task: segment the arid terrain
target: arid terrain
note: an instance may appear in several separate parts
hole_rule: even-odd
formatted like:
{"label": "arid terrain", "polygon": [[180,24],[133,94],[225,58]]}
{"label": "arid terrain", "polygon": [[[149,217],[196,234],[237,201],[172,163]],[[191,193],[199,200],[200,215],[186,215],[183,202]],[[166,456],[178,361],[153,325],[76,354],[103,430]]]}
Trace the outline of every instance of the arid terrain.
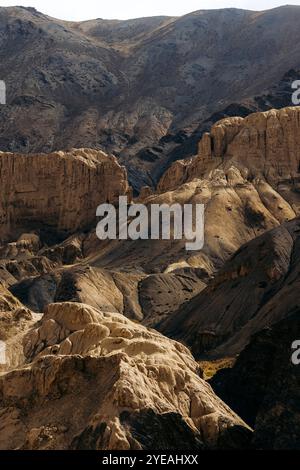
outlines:
{"label": "arid terrain", "polygon": [[[179,18],[159,17],[124,21],[97,20],[78,23],[58,21],[29,8],[0,8],[0,78],[7,83],[8,103],[0,107],[0,341],[5,343],[5,360],[0,366],[0,450],[125,450],[300,449],[300,367],[291,362],[292,343],[300,338],[300,115],[300,107],[292,106],[292,82],[300,78],[300,7],[284,7],[260,13],[233,9],[197,12]],[[202,250],[186,251],[185,240],[98,240],[96,209],[102,202],[117,205],[119,196],[127,196],[131,206],[142,202],[147,208],[154,204],[205,204],[205,240]]]}
{"label": "arid terrain", "polygon": [[86,148],[101,149],[118,156],[127,167],[131,185],[137,190],[146,184],[151,186],[155,185],[171,161],[193,155],[203,132],[209,130],[211,123],[225,116],[244,116],[252,112],[291,105],[291,82],[300,78],[300,7],[288,6],[262,12],[256,12],[233,9],[198,11],[182,17],[159,17],[122,21],[93,20],[80,23],[65,22],[48,17],[33,9],[20,7],[0,8],[0,77],[6,82],[8,91],[7,106],[0,110],[0,150],[26,153],[49,152],[71,148]]}

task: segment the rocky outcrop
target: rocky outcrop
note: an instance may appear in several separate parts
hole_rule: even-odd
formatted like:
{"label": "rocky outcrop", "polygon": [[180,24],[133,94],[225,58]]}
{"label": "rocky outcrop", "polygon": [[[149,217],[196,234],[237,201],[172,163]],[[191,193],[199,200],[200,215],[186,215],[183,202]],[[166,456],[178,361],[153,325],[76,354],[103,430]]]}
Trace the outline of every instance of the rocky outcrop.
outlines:
{"label": "rocky outcrop", "polygon": [[100,151],[81,149],[65,152],[58,152],[49,154],[26,155],[7,153],[0,153],[0,177],[1,181],[0,196],[0,239],[6,239],[19,233],[40,229],[41,235],[45,240],[49,240],[53,234],[59,239],[75,232],[80,229],[90,228],[96,220],[96,210],[99,204],[106,202],[115,202],[120,194],[127,194],[129,190],[126,170],[118,164],[116,159]]}
{"label": "rocky outcrop", "polygon": [[159,326],[160,331],[170,336],[181,340],[191,347],[195,355],[216,358],[235,356],[248,344],[253,334],[293,314],[300,302],[299,291],[300,229],[300,220],[297,218],[259,237],[245,245],[231,258],[217,274],[205,290],[184,305]]}
{"label": "rocky outcrop", "polygon": [[[117,281],[121,273],[112,273],[103,269],[97,268],[92,268],[86,265],[76,265],[73,267],[60,267],[40,276],[34,276],[26,278],[10,287],[11,292],[33,311],[42,312],[46,309],[47,305],[56,302],[78,302],[85,303],[95,308],[99,308],[104,312],[117,312],[126,314],[132,318],[141,319],[142,315],[139,305],[134,303],[134,297],[137,297],[138,283],[141,276],[127,275],[125,283],[123,279],[123,285]],[[131,308],[126,308],[125,304],[131,300]],[[127,288],[127,296],[124,294]],[[131,283],[133,284],[130,290]]]}
{"label": "rocky outcrop", "polygon": [[300,339],[299,307],[293,314],[275,325],[256,334],[248,345],[242,352],[233,368],[219,371],[210,382],[217,394],[227,403],[254,428],[253,447],[261,449],[295,449],[299,449],[300,424],[298,408],[299,396],[300,366],[292,363],[291,359],[293,351],[292,344]]}
{"label": "rocky outcrop", "polygon": [[[0,264],[4,268],[0,272],[0,277],[24,303],[35,311],[43,311],[47,304],[56,301],[76,300],[109,311],[113,310],[142,321],[153,327],[165,317],[174,312],[183,303],[188,301],[205,287],[205,284],[244,243],[296,216],[292,207],[268,182],[258,178],[250,182],[242,171],[231,165],[227,170],[216,169],[204,178],[196,178],[171,191],[144,196],[142,202],[146,204],[201,203],[205,204],[205,243],[202,251],[188,252],[185,247],[186,240],[114,240],[100,241],[94,231],[74,235],[59,244],[48,247],[29,247],[28,240],[22,240],[35,235],[21,235],[18,241],[4,245],[1,249],[4,259]],[[75,263],[75,268],[62,268],[65,264],[69,265]],[[43,232],[38,243],[42,244]]]}
{"label": "rocky outcrop", "polygon": [[[119,312],[132,319],[138,320],[149,326],[153,327],[182,303],[188,300],[205,287],[206,273],[199,269],[187,266],[173,270],[174,272],[160,272],[158,263],[156,271],[149,275],[137,267],[138,257],[135,258],[133,252],[131,260],[136,262],[136,266],[132,267],[121,259],[117,262],[120,269],[101,268],[102,261],[99,255],[103,250],[111,253],[113,242],[100,242],[94,234],[78,233],[69,237],[60,244],[45,247],[36,233],[26,233],[21,235],[17,241],[4,244],[0,247],[0,278],[2,282],[22,303],[35,312],[43,312],[48,303],[68,301],[84,303],[100,309],[105,312]],[[149,250],[142,254],[148,257],[152,256],[150,243]],[[119,250],[115,250],[115,255],[119,256]]]}
{"label": "rocky outcrop", "polygon": [[[108,243],[100,243],[95,234],[91,234],[84,244],[87,254],[90,258],[90,262],[111,269],[120,269],[125,266],[129,270],[139,270],[150,274],[159,271],[171,272],[184,268],[199,268],[203,270],[204,276],[211,275],[223,266],[224,262],[246,242],[267,231],[278,226],[282,223],[297,217],[296,204],[291,204],[282,196],[267,182],[262,177],[250,181],[246,174],[231,164],[227,169],[219,168],[213,170],[204,176],[195,178],[171,190],[151,195],[143,199],[144,204],[204,204],[205,208],[205,237],[203,250],[197,251],[187,251],[185,247],[186,240],[140,240],[112,241]],[[300,193],[294,197],[300,202]]]}
{"label": "rocky outcrop", "polygon": [[283,76],[276,84],[274,84],[263,93],[251,98],[247,98],[237,102],[229,104],[222,109],[219,109],[206,119],[200,122],[193,132],[180,131],[162,138],[158,145],[148,150],[150,152],[159,150],[161,155],[160,160],[162,159],[162,155],[166,155],[164,162],[159,162],[154,169],[152,176],[157,183],[171,164],[176,161],[197,155],[198,151],[199,143],[205,133],[208,133],[214,124],[225,118],[238,117],[245,117],[253,113],[267,111],[273,109],[280,109],[291,106],[291,96],[292,84],[296,81],[300,79],[300,71],[293,68],[286,72]]}
{"label": "rocky outcrop", "polygon": [[199,144],[199,151],[198,156],[187,160],[177,162],[172,165],[162,178],[158,186],[159,191],[164,192],[174,189],[183,183],[191,181],[195,178],[203,178],[211,171],[217,168],[225,170],[233,166],[239,169],[243,177],[251,181],[259,178],[267,182],[289,202],[298,213],[300,207],[298,193],[300,186],[299,168],[300,162],[300,111],[299,107],[294,107],[260,113],[254,113],[245,118],[228,118],[220,121],[213,126],[210,132],[205,134]]}
{"label": "rocky outcrop", "polygon": [[[182,345],[165,338],[158,333],[138,325],[117,314],[104,314],[100,311],[81,303],[50,304],[41,322],[27,334],[24,340],[24,353],[32,363],[0,377],[1,421],[7,432],[1,434],[0,448],[5,449],[128,449],[150,449],[155,442],[155,448],[172,449],[232,448],[248,446],[251,430],[219,399],[215,396],[211,388],[199,375],[199,368],[188,350]],[[157,429],[160,429],[160,442],[157,441]]]}
{"label": "rocky outcrop", "polygon": [[0,283],[0,365],[0,373],[15,368],[24,363],[25,359],[22,346],[22,339],[26,333],[33,324],[37,317],[32,313]]}
{"label": "rocky outcrop", "polygon": [[83,243],[85,236],[82,232],[69,237],[60,244],[49,246],[44,246],[40,238],[35,231],[32,233],[22,234],[16,242],[4,243],[0,248],[0,280],[8,287],[28,278],[32,278],[31,284],[36,276],[48,274],[60,268],[64,265],[71,265],[82,260],[83,256]]}
{"label": "rocky outcrop", "polygon": [[147,326],[154,327],[175,310],[184,302],[189,300],[207,285],[199,279],[196,270],[186,268],[175,273],[165,273],[148,275],[141,273],[127,273],[103,269],[89,266],[84,263],[69,267],[58,267],[38,276],[25,276],[18,282],[10,281],[11,285],[10,290],[22,303],[35,312],[43,312],[50,303],[57,302],[80,302],[99,309],[103,312],[118,312]]}

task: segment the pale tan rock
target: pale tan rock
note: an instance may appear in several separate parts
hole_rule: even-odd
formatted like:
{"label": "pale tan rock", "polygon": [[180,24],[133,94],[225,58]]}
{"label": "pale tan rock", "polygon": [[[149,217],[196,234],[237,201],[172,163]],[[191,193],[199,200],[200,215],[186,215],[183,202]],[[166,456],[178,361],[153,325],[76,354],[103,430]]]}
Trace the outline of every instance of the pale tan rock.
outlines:
{"label": "pale tan rock", "polygon": [[46,226],[64,234],[71,234],[81,228],[87,228],[96,222],[96,210],[99,204],[106,202],[116,203],[119,195],[129,192],[126,169],[118,164],[117,159],[100,151],[85,149],[74,149],[67,152],[57,152],[50,154],[33,154],[26,155],[0,152],[0,177],[1,181],[0,194],[0,239],[8,238],[13,234]]}
{"label": "pale tan rock", "polygon": [[[142,441],[132,431],[140,420],[161,423],[165,440],[173,419],[178,420],[177,425],[185,427],[186,434],[182,435],[182,441],[191,439],[190,444],[194,446],[227,447],[227,439],[239,429],[245,438],[251,434],[250,430],[213,392],[211,388],[199,375],[199,367],[186,347],[155,332],[130,321],[120,314],[105,313],[83,304],[62,303],[49,305],[47,311],[39,325],[28,333],[24,341],[26,355],[31,363],[0,378],[0,391],[2,398],[0,413],[4,418],[4,423],[9,423],[14,418],[18,427],[18,446],[27,449],[87,448],[94,449],[135,449],[143,447]],[[15,448],[17,442],[6,439],[5,434],[0,438],[0,448]],[[245,440],[233,437],[232,446]],[[16,415],[16,409],[22,409],[22,416]],[[151,430],[151,440],[155,437]]]}
{"label": "pale tan rock", "polygon": [[176,188],[183,183],[190,181],[194,178],[205,178],[208,172],[218,167],[226,171],[231,166],[235,166],[246,175],[248,180],[257,177],[263,178],[276,189],[284,195],[293,206],[293,210],[300,211],[299,200],[294,201],[294,195],[290,194],[292,189],[296,189],[299,175],[300,153],[300,107],[291,107],[259,113],[254,113],[245,118],[227,118],[220,121],[213,126],[209,134],[205,133],[199,144],[199,150],[197,156],[188,160],[175,162],[166,172],[161,179],[158,186],[159,191],[164,192]]}
{"label": "pale tan rock", "polygon": [[[174,188],[162,192],[158,192],[144,199],[143,203],[149,206],[153,204],[204,204],[205,210],[204,246],[202,250],[194,251],[187,251],[185,247],[186,240],[164,240],[112,241],[104,245],[96,241],[91,247],[94,255],[89,262],[115,269],[125,266],[129,268],[150,273],[157,269],[168,273],[184,268],[200,268],[210,275],[220,268],[227,259],[246,242],[279,225],[284,222],[295,218],[298,213],[296,204],[284,196],[263,177],[249,178],[249,171],[236,165],[229,164],[207,171],[204,177],[196,176]],[[177,163],[188,168],[188,162]],[[300,195],[298,199],[300,204]]]}

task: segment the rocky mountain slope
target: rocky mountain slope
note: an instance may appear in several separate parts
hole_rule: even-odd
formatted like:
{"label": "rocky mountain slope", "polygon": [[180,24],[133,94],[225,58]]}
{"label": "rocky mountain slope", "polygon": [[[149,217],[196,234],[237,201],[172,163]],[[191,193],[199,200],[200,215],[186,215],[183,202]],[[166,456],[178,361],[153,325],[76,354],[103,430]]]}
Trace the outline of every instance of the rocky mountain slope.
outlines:
{"label": "rocky mountain slope", "polygon": [[162,177],[155,193],[145,189],[137,200],[147,205],[167,203],[203,203],[205,207],[205,247],[199,252],[186,252],[184,245],[185,241],[119,241],[104,245],[96,250],[97,242],[92,235],[87,245],[87,253],[98,253],[89,260],[95,265],[118,269],[121,265],[145,268],[151,272],[158,267],[162,270],[169,271],[187,267],[202,268],[206,274],[210,275],[222,266],[227,259],[246,242],[275,227],[299,214],[299,164],[300,160],[299,147],[299,108],[295,107],[253,114],[246,118],[230,118],[220,121],[213,126],[210,134],[204,134],[200,142],[198,156],[188,159],[175,162]]}
{"label": "rocky mountain slope", "polygon": [[291,106],[291,94],[292,84],[296,81],[300,79],[300,72],[291,68],[282,78],[278,83],[268,89],[265,93],[233,103],[219,110],[200,123],[193,131],[181,130],[172,135],[172,133],[164,137],[153,147],[142,149],[137,156],[142,159],[156,161],[158,162],[151,171],[154,181],[158,181],[168,168],[174,161],[196,155],[198,151],[198,145],[204,133],[209,131],[214,124],[222,119],[230,117],[245,117],[253,113],[266,111],[272,109],[279,109]]}
{"label": "rocky mountain slope", "polygon": [[181,340],[190,346],[196,356],[205,355],[212,357],[236,356],[248,343],[253,334],[291,315],[297,310],[299,301],[299,275],[298,271],[300,251],[300,219],[296,219],[277,228],[259,237],[245,245],[230,259],[201,293],[183,306],[159,327],[164,333]]}
{"label": "rocky mountain slope", "polygon": [[[181,339],[191,346],[195,355],[210,354],[217,357],[238,354],[248,342],[253,333],[289,314],[297,303],[297,293],[294,289],[297,282],[298,238],[299,224],[297,219],[287,224],[283,223],[299,214],[299,108],[287,108],[280,110],[253,114],[244,119],[238,118],[225,119],[213,126],[210,133],[203,136],[199,146],[199,155],[191,159],[174,163],[163,177],[159,185],[160,191],[173,190],[181,184],[188,186],[217,172],[225,173],[230,190],[234,188],[239,200],[246,204],[243,220],[246,226],[258,229],[266,216],[252,196],[256,192],[241,178],[236,178],[242,174],[254,186],[260,200],[266,207],[269,214],[276,211],[280,226],[272,231],[259,237],[240,248],[202,292],[159,326],[164,333]],[[228,201],[228,189],[221,199],[223,206],[219,212],[214,205],[210,213],[210,205],[206,206],[207,237],[206,245],[210,246],[214,230],[219,250],[230,245],[241,232],[243,225],[240,220],[235,226],[231,225],[240,211],[240,206]],[[217,192],[221,198],[220,185]],[[294,286],[290,292],[288,285]],[[219,227],[225,227],[221,233]]]}
{"label": "rocky mountain slope", "polygon": [[[65,22],[50,18],[30,8],[15,7],[0,9],[0,78],[6,81],[8,94],[7,105],[0,108],[0,149],[14,152],[50,152],[73,147],[101,148],[116,155],[128,166],[131,182],[139,189],[143,181],[150,183],[157,179],[162,167],[178,157],[169,153],[196,132],[199,139],[199,125],[205,128],[216,113],[232,114],[230,106],[243,115],[253,109],[264,110],[278,101],[265,99],[270,92],[291,69],[299,70],[299,31],[300,7],[287,6],[263,12],[255,12],[232,9],[200,11],[178,18],[162,17],[124,21],[95,20],[81,23]],[[188,143],[186,148],[177,149],[185,156],[192,150]],[[170,142],[171,146],[164,147],[164,142]],[[281,105],[290,105],[290,100]]]}

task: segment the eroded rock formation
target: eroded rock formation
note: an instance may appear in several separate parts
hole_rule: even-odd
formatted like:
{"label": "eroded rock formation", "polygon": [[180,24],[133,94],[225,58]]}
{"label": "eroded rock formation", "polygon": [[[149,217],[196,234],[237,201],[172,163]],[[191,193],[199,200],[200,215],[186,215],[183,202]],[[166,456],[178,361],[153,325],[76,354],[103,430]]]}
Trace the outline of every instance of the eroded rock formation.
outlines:
{"label": "eroded rock formation", "polygon": [[0,152],[0,176],[1,180],[0,195],[0,239],[8,239],[24,232],[40,229],[46,239],[54,234],[66,237],[80,229],[90,228],[92,223],[96,221],[96,210],[99,204],[106,202],[115,202],[120,194],[125,194],[129,192],[126,170],[119,165],[115,157],[107,155],[100,151],[81,149],[48,154],[25,155]]}
{"label": "eroded rock formation", "polygon": [[150,274],[158,271],[171,272],[184,268],[198,268],[203,270],[204,276],[210,275],[220,268],[229,257],[246,242],[286,221],[293,219],[298,213],[298,202],[300,198],[300,194],[293,193],[294,201],[290,203],[263,178],[249,179],[243,172],[231,164],[228,169],[217,168],[202,177],[198,176],[172,190],[165,191],[148,196],[140,201],[149,206],[153,204],[205,204],[205,241],[203,249],[199,251],[185,251],[186,240],[140,240],[112,241],[108,243],[100,243],[95,234],[91,234],[84,244],[90,263],[99,266],[104,266],[110,269],[120,269],[125,266],[130,271],[138,270]]}
{"label": "eroded rock formation", "polygon": [[[184,346],[128,320],[122,315],[104,313],[85,304],[67,303],[49,305],[43,318],[24,338],[24,353],[30,362],[17,370],[0,377],[1,421],[6,431],[0,436],[0,449],[150,449],[155,442],[155,448],[172,449],[233,448],[247,446],[252,432],[220,399],[215,396],[210,386],[200,376],[200,370],[190,353]],[[159,437],[156,429],[160,429]]]}
{"label": "eroded rock formation", "polygon": [[27,331],[33,324],[36,320],[38,316],[31,312],[0,283],[0,339],[1,343],[0,348],[0,373],[17,367],[24,362],[25,358],[23,351],[22,342],[23,337]]}
{"label": "eroded rock formation", "polygon": [[226,171],[232,166],[238,168],[243,177],[251,181],[261,179],[266,181],[293,205],[294,210],[299,211],[299,200],[298,195],[300,179],[299,175],[300,155],[300,109],[295,107],[278,110],[273,110],[262,113],[254,113],[245,118],[228,118],[220,121],[213,126],[210,132],[205,134],[199,144],[199,151],[198,156],[187,160],[175,162],[163,176],[158,186],[159,190],[163,192],[174,189],[183,183],[191,181],[195,178],[202,178],[215,168],[221,168]]}

